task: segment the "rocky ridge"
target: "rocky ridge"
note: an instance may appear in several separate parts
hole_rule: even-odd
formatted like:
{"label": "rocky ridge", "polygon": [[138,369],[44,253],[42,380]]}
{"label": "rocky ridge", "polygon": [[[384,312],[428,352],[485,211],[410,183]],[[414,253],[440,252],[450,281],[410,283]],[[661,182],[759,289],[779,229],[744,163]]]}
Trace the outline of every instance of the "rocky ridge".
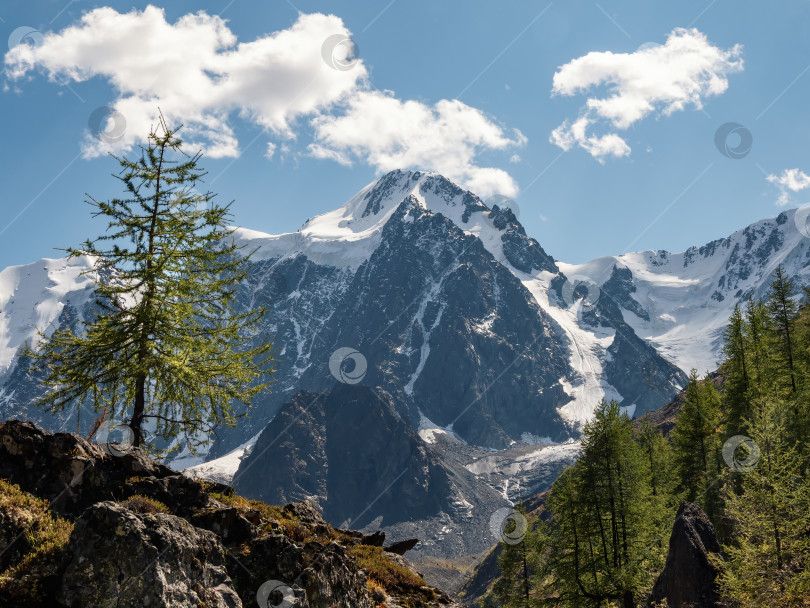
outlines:
{"label": "rocky ridge", "polygon": [[283,508],[240,498],[228,486],[198,482],[157,463],[141,450],[118,444],[97,445],[72,434],[51,434],[28,422],[10,421],[0,426],[0,606],[75,608],[89,606],[200,608],[239,608],[252,605],[312,608],[435,608],[454,605],[444,592],[429,587],[410,563],[399,555],[409,548],[401,544],[385,551],[383,534],[370,536],[330,526],[310,503],[292,503]]}

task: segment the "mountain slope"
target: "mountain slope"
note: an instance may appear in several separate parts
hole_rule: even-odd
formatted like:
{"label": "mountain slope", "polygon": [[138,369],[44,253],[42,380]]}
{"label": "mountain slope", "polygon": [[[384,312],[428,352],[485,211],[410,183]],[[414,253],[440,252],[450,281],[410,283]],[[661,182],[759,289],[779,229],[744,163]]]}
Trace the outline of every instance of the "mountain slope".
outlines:
{"label": "mountain slope", "polygon": [[[324,391],[335,381],[327,365],[333,353],[344,346],[358,350],[369,365],[365,382],[388,390],[414,427],[424,415],[441,427],[450,426],[465,440],[490,448],[502,448],[526,436],[562,441],[575,436],[600,398],[617,398],[638,412],[653,408],[683,384],[683,374],[642,341],[605,300],[596,304],[596,317],[589,318],[553,259],[525,231],[509,209],[488,208],[479,198],[435,174],[395,171],[366,187],[341,208],[308,221],[298,232],[273,236],[239,228],[237,238],[254,253],[255,268],[239,295],[240,307],[268,306],[265,330],[275,337],[280,362],[273,393],[259,400],[250,420],[235,431],[224,429],[211,456],[221,456],[260,432],[287,398],[300,389]],[[35,398],[37,382],[18,364],[14,381],[5,384],[6,416],[31,412],[27,405]],[[61,307],[69,311],[73,290],[51,293],[51,315],[36,319],[40,324],[70,322],[52,313]],[[4,359],[9,367],[15,340],[7,340]],[[645,382],[633,377],[642,359]],[[20,318],[17,310],[1,310],[7,318]]]}

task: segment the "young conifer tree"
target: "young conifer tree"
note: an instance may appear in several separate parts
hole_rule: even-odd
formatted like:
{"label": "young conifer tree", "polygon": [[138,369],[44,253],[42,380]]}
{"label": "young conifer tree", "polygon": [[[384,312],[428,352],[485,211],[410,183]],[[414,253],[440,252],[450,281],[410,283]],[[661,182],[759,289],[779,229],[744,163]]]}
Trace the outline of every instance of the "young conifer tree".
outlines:
{"label": "young conifer tree", "polygon": [[773,340],[773,346],[772,351],[777,369],[777,383],[792,393],[797,393],[796,349],[794,324],[797,312],[797,305],[792,299],[795,289],[793,280],[788,277],[780,265],[775,272],[775,278],[771,284],[766,303],[768,314],[769,327]]}
{"label": "young conifer tree", "polygon": [[[534,533],[530,530],[531,525],[528,521],[525,509],[521,503],[516,509],[516,516],[506,524],[512,528],[504,531],[508,534],[501,542],[501,554],[498,559],[498,566],[502,574],[493,587],[493,595],[501,608],[529,608],[532,604],[531,591],[531,582],[536,568],[539,555],[534,545]],[[521,526],[526,524],[526,530],[520,530]]]}
{"label": "young conifer tree", "polygon": [[759,400],[754,406],[748,430],[757,452],[748,451],[735,457],[747,465],[740,476],[741,491],[735,493],[731,487],[725,488],[726,515],[732,523],[734,532],[725,548],[728,559],[722,581],[725,596],[743,606],[761,606],[788,607],[805,605],[810,593],[810,571],[806,568],[810,558],[810,481],[797,450],[786,438],[790,410],[776,398]]}
{"label": "young conifer tree", "polygon": [[724,356],[721,369],[725,379],[723,395],[723,402],[726,415],[725,428],[725,435],[730,436],[742,433],[744,426],[744,421],[750,416],[749,373],[749,356],[745,339],[746,323],[742,312],[739,306],[735,304],[733,311],[723,335],[723,346],[722,351]]}
{"label": "young conifer tree", "polygon": [[261,308],[239,313],[233,308],[238,285],[250,271],[249,259],[231,237],[229,205],[218,205],[212,193],[199,194],[196,190],[205,174],[198,166],[201,153],[190,157],[182,152],[182,142],[162,117],[136,160],[114,157],[121,167],[117,177],[123,184],[126,195],[104,202],[87,196],[95,215],[108,220],[107,233],[67,251],[70,257],[89,256],[95,267],[86,274],[93,281],[100,312],[75,333],[69,328],[42,335],[39,350],[27,354],[45,371],[48,390],[39,403],[55,412],[71,404],[89,403],[97,410],[107,409],[125,418],[133,433],[133,445],[143,445],[147,420],[157,437],[169,441],[183,435],[192,451],[207,440],[206,434],[219,424],[234,425],[234,401],[249,405],[255,395],[266,388],[272,368],[271,344],[258,335],[258,323],[265,313]]}
{"label": "young conifer tree", "polygon": [[720,446],[718,429],[720,422],[720,397],[709,378],[700,380],[694,368],[690,375],[683,406],[670,436],[680,476],[680,490],[686,493],[686,498],[691,501],[700,500],[705,510],[707,508],[705,497],[708,486],[717,477],[720,452]]}

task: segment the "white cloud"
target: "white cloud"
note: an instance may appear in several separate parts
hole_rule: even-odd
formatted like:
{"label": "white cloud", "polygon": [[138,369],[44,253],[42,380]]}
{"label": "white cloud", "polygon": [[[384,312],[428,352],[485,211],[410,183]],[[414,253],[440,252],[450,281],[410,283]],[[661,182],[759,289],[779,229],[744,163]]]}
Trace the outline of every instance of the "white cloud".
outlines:
{"label": "white cloud", "polygon": [[272,142],[268,142],[266,148],[265,156],[268,160],[272,160],[274,156],[277,149],[277,145],[276,144]]}
{"label": "white cloud", "polygon": [[724,50],[710,44],[704,34],[695,29],[675,28],[663,45],[645,45],[632,53],[591,52],[560,67],[553,77],[552,94],[566,96],[585,94],[598,87],[606,87],[605,95],[588,97],[576,120],[566,120],[551,133],[550,141],[566,151],[576,144],[601,161],[610,156],[619,157],[629,155],[631,150],[628,144],[616,131],[624,131],[651,114],[666,116],[690,106],[701,110],[704,98],[723,94],[728,86],[727,75],[743,70],[740,45]]}
{"label": "white cloud", "polygon": [[314,120],[315,142],[308,148],[313,156],[332,159],[345,164],[351,163],[353,158],[359,158],[382,171],[407,167],[416,167],[439,172],[460,182],[482,196],[498,193],[510,196],[517,195],[517,185],[510,175],[501,169],[477,166],[476,155],[483,150],[501,150],[525,144],[526,139],[518,130],[508,134],[480,111],[457,100],[441,100],[432,106],[416,101],[401,101],[388,92],[359,91],[349,98],[343,115],[321,115]]}
{"label": "white cloud", "polygon": [[770,174],[766,177],[767,181],[776,184],[780,190],[780,194],[776,202],[777,206],[786,206],[791,200],[790,192],[799,192],[810,187],[810,176],[797,168],[784,170],[781,175]]}
{"label": "white cloud", "polygon": [[[78,23],[55,33],[46,33],[41,45],[18,45],[5,55],[5,73],[14,82],[41,70],[54,82],[82,82],[98,76],[109,81],[117,97],[109,106],[126,119],[126,131],[120,139],[103,141],[88,132],[83,145],[84,156],[93,157],[109,151],[124,152],[144,139],[160,108],[170,123],[184,122],[183,137],[191,147],[202,147],[210,157],[238,157],[241,148],[232,121],[238,116],[289,142],[295,140],[303,120],[311,120],[316,134],[308,152],[348,166],[358,158],[381,170],[412,167],[437,170],[486,196],[494,191],[513,196],[518,191],[514,180],[503,170],[479,166],[475,159],[480,152],[522,145],[526,139],[519,133],[508,134],[480,111],[455,100],[442,100],[432,106],[371,91],[364,61],[346,62],[352,44],[334,44],[334,57],[323,57],[325,42],[350,38],[350,33],[339,16],[301,13],[291,27],[241,43],[222,18],[201,12],[186,15],[171,24],[162,9],[150,6],[122,14],[107,6],[87,12]],[[276,158],[277,144],[268,143],[265,157]],[[285,143],[278,150],[283,158],[290,150]]]}
{"label": "white cloud", "polygon": [[154,122],[158,106],[169,119],[182,120],[186,126],[184,137],[197,145],[205,142],[206,154],[213,157],[238,156],[238,142],[228,119],[235,112],[272,131],[292,137],[291,122],[300,116],[323,110],[353,91],[367,72],[361,61],[349,70],[337,70],[325,64],[320,48],[328,35],[350,35],[340,18],[321,14],[301,15],[290,28],[240,44],[223,19],[202,12],[185,15],[172,24],[166,21],[164,11],[153,6],[123,14],[106,7],[87,12],[78,23],[59,32],[46,34],[40,46],[18,45],[5,55],[6,75],[17,80],[36,68],[46,71],[51,81],[84,81],[97,76],[106,78],[119,96],[111,106],[125,116],[127,123],[126,135],[112,146],[89,136],[85,144],[85,154],[92,157],[110,149],[126,150],[139,140]]}

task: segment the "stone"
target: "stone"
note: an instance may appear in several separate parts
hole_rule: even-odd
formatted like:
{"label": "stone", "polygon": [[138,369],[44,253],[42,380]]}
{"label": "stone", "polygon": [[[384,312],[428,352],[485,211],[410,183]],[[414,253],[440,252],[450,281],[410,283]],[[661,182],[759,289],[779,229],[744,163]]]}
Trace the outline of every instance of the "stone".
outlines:
{"label": "stone", "polygon": [[137,514],[114,502],[101,502],[87,509],[77,521],[64,554],[66,563],[59,600],[69,607],[102,606],[113,597],[118,608],[194,608],[201,606],[220,608],[242,608],[242,603],[233,587],[225,566],[224,550],[217,536],[211,532],[196,528],[180,517],[166,514]]}
{"label": "stone", "polygon": [[392,544],[387,547],[384,547],[384,551],[398,555],[402,556],[407,552],[415,548],[416,545],[420,542],[419,539],[407,539],[409,540],[400,541]]}

